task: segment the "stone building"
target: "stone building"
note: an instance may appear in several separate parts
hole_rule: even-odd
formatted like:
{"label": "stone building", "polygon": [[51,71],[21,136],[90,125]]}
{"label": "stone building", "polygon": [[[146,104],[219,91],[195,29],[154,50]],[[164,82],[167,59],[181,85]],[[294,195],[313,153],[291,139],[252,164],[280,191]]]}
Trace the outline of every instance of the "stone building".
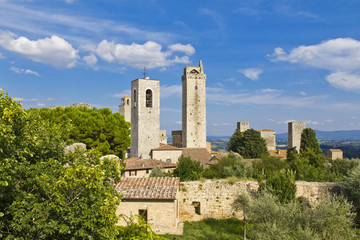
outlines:
{"label": "stone building", "polygon": [[159,146],[160,140],[160,103],[159,80],[154,80],[147,78],[143,79],[136,79],[131,82],[131,146],[130,157],[137,157],[145,159],[151,159],[151,149]]}
{"label": "stone building", "polygon": [[172,137],[173,141],[172,145],[176,147],[181,148],[182,146],[182,130],[174,130],[176,131],[172,131]]}
{"label": "stone building", "polygon": [[121,97],[121,105],[119,105],[119,113],[124,116],[125,120],[126,121],[131,123],[131,100],[129,96],[125,95],[122,99]]}
{"label": "stone building", "polygon": [[265,139],[266,145],[268,150],[276,150],[276,138],[275,131],[266,129],[257,130],[260,132],[261,136],[261,137]]}
{"label": "stone building", "polygon": [[183,153],[183,149],[168,145],[161,145],[160,147],[154,148],[152,150],[152,158],[154,159],[158,159],[158,160],[170,163],[177,163],[179,158]]}
{"label": "stone building", "polygon": [[159,135],[160,139],[160,144],[165,144],[166,146],[167,142],[166,130],[160,130],[160,137]]}
{"label": "stone building", "polygon": [[123,175],[125,177],[149,177],[151,173],[152,170],[157,167],[162,169],[166,172],[170,171],[171,173],[176,167],[176,163],[167,162],[154,159],[143,159],[132,157],[134,158],[125,159],[124,162],[126,164]]}
{"label": "stone building", "polygon": [[338,159],[342,160],[343,158],[343,151],[339,149],[330,149],[326,152],[328,153],[326,154],[328,159],[334,160]]}
{"label": "stone building", "polygon": [[237,122],[237,129],[241,131],[239,132],[244,132],[249,129],[249,122],[245,121],[240,121],[242,122]]}
{"label": "stone building", "polygon": [[[116,211],[117,215],[124,214],[125,216],[136,215],[141,215],[152,227],[155,232],[159,234],[163,234],[167,233],[174,234],[182,234],[182,225],[179,226],[179,203],[178,199],[179,193],[179,178],[164,177],[162,178],[123,178],[121,182],[116,186],[116,190],[122,195],[122,200]],[[126,225],[126,221],[124,219],[120,219],[117,225]]]}
{"label": "stone building", "polygon": [[182,77],[182,147],[187,148],[206,148],[206,75],[203,68],[201,59],[198,67],[190,66],[184,67],[184,74]]}
{"label": "stone building", "polygon": [[301,136],[301,135],[303,131],[306,127],[306,123],[305,122],[293,121],[288,123],[288,149],[291,148],[296,147],[296,149],[299,153],[300,152]]}

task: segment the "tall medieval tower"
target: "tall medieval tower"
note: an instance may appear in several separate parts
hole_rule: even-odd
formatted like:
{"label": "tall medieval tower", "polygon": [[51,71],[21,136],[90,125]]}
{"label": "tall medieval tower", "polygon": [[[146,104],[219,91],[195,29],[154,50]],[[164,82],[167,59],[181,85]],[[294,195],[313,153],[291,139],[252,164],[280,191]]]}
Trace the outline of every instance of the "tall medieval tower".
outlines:
{"label": "tall medieval tower", "polygon": [[297,121],[291,121],[293,122],[288,122],[288,149],[291,148],[295,147],[298,152],[300,152],[301,139],[301,135],[303,131],[306,127],[306,123],[305,122]]}
{"label": "tall medieval tower", "polygon": [[160,138],[160,134],[159,130],[160,126],[160,107],[159,80],[154,80],[147,78],[133,80],[131,83],[131,145],[130,157],[137,157],[145,159],[151,159],[151,149],[159,146]]}
{"label": "tall medieval tower", "polygon": [[124,116],[125,120],[126,121],[131,123],[131,101],[129,96],[125,95],[122,99],[121,97],[121,105],[119,105],[119,113]]}
{"label": "tall medieval tower", "polygon": [[184,68],[184,74],[182,77],[182,147],[187,148],[206,148],[206,79],[206,75],[203,68],[201,60],[199,61],[199,67],[188,66]]}

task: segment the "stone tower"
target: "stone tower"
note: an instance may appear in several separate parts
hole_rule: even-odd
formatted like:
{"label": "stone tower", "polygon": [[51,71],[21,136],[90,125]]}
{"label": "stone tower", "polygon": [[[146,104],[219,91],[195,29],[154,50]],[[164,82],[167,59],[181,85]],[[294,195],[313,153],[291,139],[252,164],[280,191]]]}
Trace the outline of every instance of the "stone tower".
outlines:
{"label": "stone tower", "polygon": [[132,140],[131,144],[130,157],[137,157],[145,159],[151,159],[151,149],[154,148],[159,147],[160,138],[160,134],[159,130],[160,126],[160,103],[159,84],[159,80],[152,80],[147,77],[144,79],[136,79],[131,82],[131,140]]}
{"label": "stone tower", "polygon": [[242,122],[237,122],[237,129],[241,131],[239,132],[244,132],[249,129],[249,122],[245,121],[240,121]]}
{"label": "stone tower", "polygon": [[298,152],[300,151],[301,135],[306,126],[305,122],[291,121],[293,122],[288,122],[288,149],[294,147],[296,147],[296,149]]}
{"label": "stone tower", "polygon": [[121,97],[121,105],[119,105],[119,113],[124,116],[125,120],[126,121],[131,123],[131,100],[129,96],[125,95],[122,99]]}
{"label": "stone tower", "polygon": [[206,75],[203,68],[201,59],[198,67],[188,66],[184,68],[184,74],[182,77],[182,147],[187,148],[206,148]]}

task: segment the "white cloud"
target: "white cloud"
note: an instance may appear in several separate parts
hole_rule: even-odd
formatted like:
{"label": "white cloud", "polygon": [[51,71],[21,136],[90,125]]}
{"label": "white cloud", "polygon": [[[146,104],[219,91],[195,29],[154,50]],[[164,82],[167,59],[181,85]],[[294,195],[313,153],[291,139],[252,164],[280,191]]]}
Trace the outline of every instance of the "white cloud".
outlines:
{"label": "white cloud", "polygon": [[171,85],[169,86],[161,86],[160,89],[160,96],[161,98],[165,98],[173,96],[181,96],[182,92],[182,86],[180,85]]}
{"label": "white cloud", "polygon": [[334,71],[349,71],[358,70],[360,65],[360,41],[355,40],[350,38],[337,38],[339,39],[334,39],[323,42],[317,45],[304,46],[300,46],[291,50],[288,54],[282,48],[276,48],[273,54],[271,55],[275,57],[275,60],[282,61],[287,61],[293,63],[302,63],[311,66],[315,67],[329,70]]}
{"label": "white cloud", "polygon": [[337,73],[333,73],[327,76],[326,79],[330,84],[331,85],[337,88],[340,88],[346,90],[360,90],[360,75],[355,74],[351,74],[343,72],[335,72]]}
{"label": "white cloud", "polygon": [[94,66],[97,62],[97,60],[96,56],[92,53],[90,55],[86,56],[83,57],[84,61],[90,66]]}
{"label": "white cloud", "polygon": [[181,125],[182,123],[182,121],[176,121],[175,124]]}
{"label": "white cloud", "polygon": [[193,55],[195,52],[195,50],[193,46],[189,44],[186,45],[177,43],[177,44],[170,45],[169,47],[168,47],[171,51],[176,52],[174,51],[183,52],[188,55]]}
{"label": "white cloud", "polygon": [[0,59],[5,59],[5,57],[0,51]]}
{"label": "white cloud", "polygon": [[122,92],[113,94],[110,94],[110,96],[116,98],[120,98],[120,99],[126,95],[130,97],[131,93],[131,90],[127,89],[129,90],[123,90]]}
{"label": "white cloud", "polygon": [[263,73],[263,69],[259,68],[249,68],[245,69],[240,69],[239,72],[243,73],[246,77],[250,79],[256,81],[254,80],[258,80],[259,76],[259,75]]}
{"label": "white cloud", "polygon": [[66,3],[72,4],[74,1],[75,0],[65,0]]}
{"label": "white cloud", "polygon": [[151,68],[164,67],[169,66],[175,63],[189,63],[189,57],[185,56],[179,57],[180,56],[175,56],[171,59],[173,51],[172,49],[177,49],[177,52],[180,48],[187,54],[191,53],[190,48],[191,45],[176,44],[169,46],[173,48],[168,51],[162,51],[162,46],[158,43],[151,41],[146,42],[142,46],[141,44],[133,43],[129,45],[125,44],[110,42],[106,40],[102,40],[98,45],[95,50],[98,56],[104,60],[110,62],[114,62],[134,67],[141,69],[144,67]]}
{"label": "white cloud", "polygon": [[38,77],[41,77],[39,76],[41,75],[36,72],[29,69],[25,69],[19,68],[12,66],[9,69],[9,70],[19,74],[29,74],[34,75]]}
{"label": "white cloud", "polygon": [[282,48],[275,48],[274,53],[267,56],[272,56],[275,61],[286,61],[292,63],[299,63],[322,69],[330,70],[332,73],[325,78],[332,86],[346,90],[360,90],[360,41],[350,38],[338,38],[334,39],[328,40],[316,45],[304,46],[300,46],[293,49],[287,54]]}
{"label": "white cloud", "polygon": [[70,68],[76,65],[76,59],[79,58],[77,51],[72,47],[70,43],[59,37],[54,35],[49,38],[40,39],[34,41],[24,37],[15,38],[15,34],[10,32],[6,32],[2,31],[0,34],[0,46],[10,51],[18,53],[23,56],[37,62],[45,63],[50,64],[58,68]]}
{"label": "white cloud", "polygon": [[303,96],[307,95],[306,94],[306,92],[302,91],[300,91],[299,94]]}

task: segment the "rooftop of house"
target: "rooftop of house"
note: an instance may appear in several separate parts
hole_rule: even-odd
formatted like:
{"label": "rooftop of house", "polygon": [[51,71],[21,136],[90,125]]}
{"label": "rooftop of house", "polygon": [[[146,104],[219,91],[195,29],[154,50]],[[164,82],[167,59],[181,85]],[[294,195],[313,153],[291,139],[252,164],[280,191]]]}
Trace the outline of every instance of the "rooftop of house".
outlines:
{"label": "rooftop of house", "polygon": [[200,161],[203,167],[206,168],[209,166],[208,164],[210,160],[212,157],[211,155],[206,148],[183,148],[183,156],[185,157],[189,157],[193,160]]}
{"label": "rooftop of house", "polygon": [[125,171],[128,170],[135,170],[152,169],[156,167],[167,168],[176,168],[176,164],[175,163],[171,163],[165,162],[159,160],[153,159],[145,159],[133,158],[129,158],[131,159],[126,159],[125,158],[124,163],[126,163]]}
{"label": "rooftop of house", "polygon": [[340,149],[330,149],[327,151],[336,152],[344,152]]}
{"label": "rooftop of house", "polygon": [[257,131],[264,132],[275,132],[275,131],[267,129],[261,129]]}
{"label": "rooftop of house", "polygon": [[165,144],[160,144],[160,147],[153,148],[152,150],[158,151],[159,150],[176,150],[180,151],[183,150],[177,147]]}
{"label": "rooftop of house", "polygon": [[142,178],[123,178],[119,184],[117,184],[116,189],[121,194],[123,199],[152,199],[156,200],[157,199],[161,200],[162,199],[167,200],[176,199],[176,196],[179,189],[179,182],[180,182],[179,178],[169,177],[146,177]]}

